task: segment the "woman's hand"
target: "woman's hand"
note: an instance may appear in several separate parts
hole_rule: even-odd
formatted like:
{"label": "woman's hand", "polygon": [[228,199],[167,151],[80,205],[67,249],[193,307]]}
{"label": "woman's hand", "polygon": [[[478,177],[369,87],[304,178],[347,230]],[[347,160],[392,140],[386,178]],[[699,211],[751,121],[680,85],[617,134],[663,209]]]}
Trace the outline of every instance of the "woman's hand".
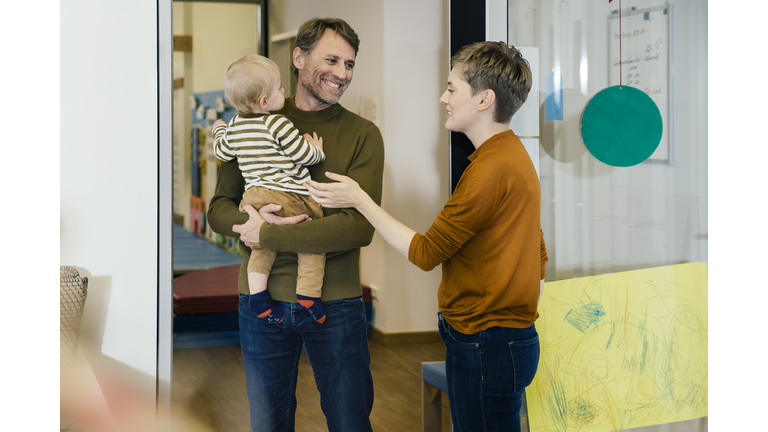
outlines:
{"label": "woman's hand", "polygon": [[407,258],[410,243],[416,233],[393,218],[374,202],[367,193],[360,188],[359,184],[350,178],[342,175],[326,172],[326,176],[337,183],[320,183],[310,180],[304,184],[316,202],[327,208],[343,208],[354,207],[364,216],[386,241]]}
{"label": "woman's hand", "polygon": [[358,207],[364,200],[367,196],[366,192],[362,190],[357,182],[350,178],[342,175],[326,172],[326,176],[330,179],[336,181],[336,183],[321,183],[310,180],[304,184],[316,202],[326,208],[339,208]]}

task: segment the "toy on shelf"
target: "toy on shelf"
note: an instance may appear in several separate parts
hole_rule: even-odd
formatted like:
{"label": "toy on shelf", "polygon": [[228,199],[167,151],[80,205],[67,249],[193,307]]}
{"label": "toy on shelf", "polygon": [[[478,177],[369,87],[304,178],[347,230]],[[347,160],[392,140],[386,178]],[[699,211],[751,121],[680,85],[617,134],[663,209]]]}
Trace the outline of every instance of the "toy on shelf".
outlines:
{"label": "toy on shelf", "polygon": [[202,199],[196,196],[190,196],[190,230],[198,235],[202,235],[204,228],[204,221],[203,217],[204,211],[204,203]]}

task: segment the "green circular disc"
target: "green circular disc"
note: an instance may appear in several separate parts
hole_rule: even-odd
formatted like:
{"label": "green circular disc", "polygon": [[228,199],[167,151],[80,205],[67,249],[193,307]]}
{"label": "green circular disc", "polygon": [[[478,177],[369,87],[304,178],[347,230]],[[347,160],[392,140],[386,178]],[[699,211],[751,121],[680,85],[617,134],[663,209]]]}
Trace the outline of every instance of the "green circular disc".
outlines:
{"label": "green circular disc", "polygon": [[586,148],[595,158],[608,165],[619,167],[628,167],[641,163],[652,155],[660,143],[663,127],[660,111],[651,98],[641,90],[626,85],[609,87],[594,95],[587,103],[582,113],[581,122],[581,135]]}

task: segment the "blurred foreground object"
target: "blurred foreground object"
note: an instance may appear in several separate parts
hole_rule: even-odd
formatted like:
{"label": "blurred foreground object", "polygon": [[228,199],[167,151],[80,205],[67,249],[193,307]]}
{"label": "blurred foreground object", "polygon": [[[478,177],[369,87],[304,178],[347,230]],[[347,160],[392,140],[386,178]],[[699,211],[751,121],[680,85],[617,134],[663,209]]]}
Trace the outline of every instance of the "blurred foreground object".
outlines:
{"label": "blurred foreground object", "polygon": [[189,412],[177,412],[172,419],[159,417],[153,388],[154,378],[104,355],[96,353],[86,340],[82,340],[76,351],[75,360],[72,367],[61,372],[60,387],[60,431],[96,432],[214,432],[206,424],[192,417]]}
{"label": "blurred foreground object", "polygon": [[[87,294],[88,278],[82,277],[75,267],[60,266],[60,430],[84,432],[143,432],[164,431],[207,432],[210,430],[197,426],[185,413],[174,419],[172,430],[169,419],[158,419],[156,388],[156,377],[129,366],[102,353],[100,344],[93,336],[94,332],[85,325],[81,333],[81,320]],[[89,313],[95,308],[99,309],[99,301],[89,303]],[[102,316],[107,311],[97,311],[96,315]],[[97,283],[92,287],[97,290]]]}
{"label": "blurred foreground object", "polygon": [[88,279],[80,276],[78,272],[74,267],[66,266],[60,266],[60,369],[67,369],[71,368],[75,359],[75,354],[78,343],[81,319],[87,294]]}

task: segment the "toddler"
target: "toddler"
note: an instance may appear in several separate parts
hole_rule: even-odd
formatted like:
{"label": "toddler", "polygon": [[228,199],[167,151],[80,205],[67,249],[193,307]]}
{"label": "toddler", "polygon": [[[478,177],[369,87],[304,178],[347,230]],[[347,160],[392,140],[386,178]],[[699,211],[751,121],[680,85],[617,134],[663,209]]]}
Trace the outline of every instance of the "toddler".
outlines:
{"label": "toddler", "polygon": [[[214,154],[224,162],[236,158],[246,183],[245,191],[239,209],[245,213],[244,206],[250,204],[257,210],[267,204],[278,204],[283,207],[278,216],[291,216],[306,214],[314,220],[323,217],[322,208],[309,194],[303,184],[311,178],[307,167],[325,161],[322,138],[299,133],[291,121],[282,115],[269,113],[283,108],[285,100],[279,69],[271,59],[257,55],[247,55],[232,62],[226,71],[224,84],[226,98],[238,112],[228,124],[219,119],[213,124]],[[248,265],[249,307],[259,317],[271,323],[281,323],[284,317],[282,307],[271,298],[267,290],[267,281],[277,253],[265,250],[253,250]],[[327,317],[320,299],[325,266],[325,254],[298,253],[297,299],[318,323],[323,323]]]}

